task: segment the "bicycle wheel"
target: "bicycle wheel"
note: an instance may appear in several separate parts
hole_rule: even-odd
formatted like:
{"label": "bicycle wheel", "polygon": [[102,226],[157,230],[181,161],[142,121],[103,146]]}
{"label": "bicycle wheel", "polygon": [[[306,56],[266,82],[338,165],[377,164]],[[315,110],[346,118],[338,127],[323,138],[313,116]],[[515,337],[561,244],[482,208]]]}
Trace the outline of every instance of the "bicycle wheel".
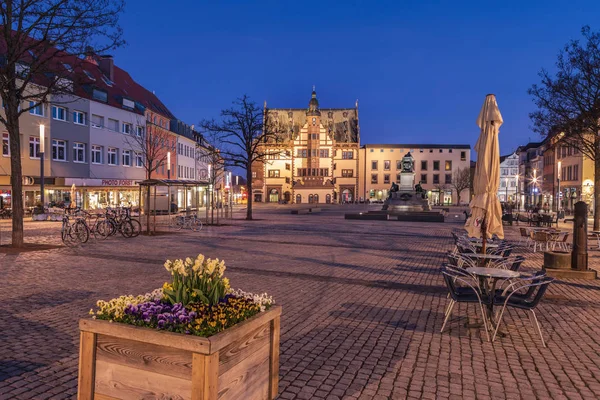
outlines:
{"label": "bicycle wheel", "polygon": [[71,243],[71,226],[67,223],[63,223],[63,226],[61,230],[61,238],[62,242],[66,245],[70,245]]}
{"label": "bicycle wheel", "polygon": [[137,220],[133,219],[129,219],[131,220],[127,220],[132,224],[133,230],[132,238],[133,237],[137,237],[141,232],[141,223]]}
{"label": "bicycle wheel", "polygon": [[122,221],[120,225],[119,230],[123,236],[123,237],[127,238],[131,238],[133,234],[133,225],[128,221]]}
{"label": "bicycle wheel", "polygon": [[118,229],[116,222],[112,219],[108,219],[107,221],[109,225],[108,236],[112,236],[115,235]]}
{"label": "bicycle wheel", "polygon": [[77,221],[72,225],[71,236],[72,238],[78,241],[83,244],[84,243],[86,243],[89,239],[89,229],[86,224],[82,221]]}
{"label": "bicycle wheel", "polygon": [[96,223],[96,226],[94,231],[95,237],[97,233],[102,239],[106,239],[110,234],[112,228],[110,223],[108,220],[104,220]]}
{"label": "bicycle wheel", "polygon": [[192,231],[197,232],[198,232],[202,230],[202,223],[200,219],[198,218],[194,218],[190,223],[190,224]]}
{"label": "bicycle wheel", "polygon": [[173,228],[179,231],[180,230],[184,227],[185,222],[183,218],[181,217],[175,217],[173,221]]}

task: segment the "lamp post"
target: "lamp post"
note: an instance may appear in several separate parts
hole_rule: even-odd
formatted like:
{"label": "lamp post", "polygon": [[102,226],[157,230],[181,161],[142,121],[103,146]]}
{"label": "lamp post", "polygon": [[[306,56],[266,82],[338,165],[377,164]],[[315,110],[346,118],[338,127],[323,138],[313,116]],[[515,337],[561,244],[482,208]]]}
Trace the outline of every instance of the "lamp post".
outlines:
{"label": "lamp post", "polygon": [[168,179],[170,179],[171,161],[171,151],[167,152],[167,175]]}
{"label": "lamp post", "polygon": [[520,207],[519,206],[520,202],[519,191],[520,191],[519,184],[519,174],[517,173],[515,177],[516,179],[516,197],[517,211],[520,211]]}
{"label": "lamp post", "polygon": [[45,203],[44,188],[44,163],[45,141],[45,125],[41,124],[39,128],[40,140],[40,147],[39,151],[40,159],[40,181],[41,199],[42,209]]}
{"label": "lamp post", "polygon": [[532,192],[533,202],[532,206],[538,205],[537,204],[536,199],[536,195],[537,177],[537,169],[534,168],[533,173],[534,171],[533,181],[532,179],[533,185]]}
{"label": "lamp post", "polygon": [[560,211],[561,207],[561,190],[560,186],[561,174],[561,170],[562,162],[560,161],[558,161],[557,176],[557,181],[558,185],[557,186],[558,190],[557,197],[557,213]]}

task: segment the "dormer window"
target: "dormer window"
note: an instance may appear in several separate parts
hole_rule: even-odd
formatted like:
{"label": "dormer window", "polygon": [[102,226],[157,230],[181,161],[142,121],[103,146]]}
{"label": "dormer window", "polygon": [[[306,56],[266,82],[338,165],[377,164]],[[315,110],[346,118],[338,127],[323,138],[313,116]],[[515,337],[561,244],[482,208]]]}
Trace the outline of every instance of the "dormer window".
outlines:
{"label": "dormer window", "polygon": [[30,56],[34,59],[37,59],[37,57],[34,52],[30,49],[29,48],[28,52]]}
{"label": "dormer window", "polygon": [[131,100],[123,98],[122,103],[123,107],[133,109],[135,105],[135,103]]}
{"label": "dormer window", "polygon": [[95,81],[96,80],[92,74],[88,71],[87,70],[83,70],[83,71],[87,77],[88,78],[93,81]]}
{"label": "dormer window", "polygon": [[73,72],[73,69],[71,65],[66,63],[62,63],[63,67],[70,72]]}
{"label": "dormer window", "polygon": [[93,97],[96,101],[97,100],[104,102],[107,102],[108,98],[107,92],[94,88],[93,91]]}
{"label": "dormer window", "polygon": [[28,75],[30,70],[29,66],[26,65],[21,63],[17,63],[15,66],[15,72],[17,76],[19,76],[24,77]]}

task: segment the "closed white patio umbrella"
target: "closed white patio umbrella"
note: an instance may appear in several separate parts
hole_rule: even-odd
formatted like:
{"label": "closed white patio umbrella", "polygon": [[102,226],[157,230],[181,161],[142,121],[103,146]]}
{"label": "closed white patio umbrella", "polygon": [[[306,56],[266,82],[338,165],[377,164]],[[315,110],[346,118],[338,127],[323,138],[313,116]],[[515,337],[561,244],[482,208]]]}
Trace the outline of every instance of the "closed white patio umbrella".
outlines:
{"label": "closed white patio umbrella", "polygon": [[503,120],[496,101],[495,95],[488,94],[476,122],[480,129],[480,135],[475,147],[477,154],[477,161],[474,176],[473,186],[474,190],[474,198],[470,203],[471,215],[464,226],[470,237],[481,237],[483,241],[482,253],[485,253],[485,247],[486,239],[490,238],[495,234],[500,238],[504,238],[501,206],[497,196],[500,180],[500,158],[498,136]]}

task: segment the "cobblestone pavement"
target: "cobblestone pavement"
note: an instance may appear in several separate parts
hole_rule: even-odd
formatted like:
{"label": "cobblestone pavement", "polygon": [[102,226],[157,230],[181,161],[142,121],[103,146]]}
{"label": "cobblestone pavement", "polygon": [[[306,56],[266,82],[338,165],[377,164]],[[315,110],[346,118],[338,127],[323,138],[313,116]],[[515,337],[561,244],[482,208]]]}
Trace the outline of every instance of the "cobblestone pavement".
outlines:
{"label": "cobblestone pavement", "polygon": [[[133,239],[113,238],[76,247],[0,255],[0,399],[60,399],[76,397],[78,348],[78,318],[84,318],[97,299],[107,299],[123,294],[141,294],[160,286],[168,276],[162,265],[165,258],[192,256],[201,253],[226,260],[232,285],[250,291],[269,292],[283,305],[280,380],[280,399],[487,399],[582,399],[600,399],[600,281],[564,281],[553,284],[537,312],[549,347],[544,348],[524,312],[511,311],[505,317],[507,336],[490,345],[480,329],[466,329],[461,321],[452,321],[449,331],[439,334],[447,301],[445,288],[438,269],[451,245],[450,231],[461,223],[443,224],[344,220],[340,208],[332,207],[318,215],[289,215],[289,207],[258,207],[255,222],[235,221],[226,226],[205,228],[201,233],[183,232]],[[30,241],[58,244],[60,223],[29,223],[25,225]],[[540,253],[528,257],[526,268],[540,268]],[[460,306],[455,316],[476,315],[474,306]],[[6,242],[8,222],[1,221],[0,228]],[[595,266],[600,264],[597,250],[589,255]],[[516,240],[518,227],[512,227],[508,234]]]}

